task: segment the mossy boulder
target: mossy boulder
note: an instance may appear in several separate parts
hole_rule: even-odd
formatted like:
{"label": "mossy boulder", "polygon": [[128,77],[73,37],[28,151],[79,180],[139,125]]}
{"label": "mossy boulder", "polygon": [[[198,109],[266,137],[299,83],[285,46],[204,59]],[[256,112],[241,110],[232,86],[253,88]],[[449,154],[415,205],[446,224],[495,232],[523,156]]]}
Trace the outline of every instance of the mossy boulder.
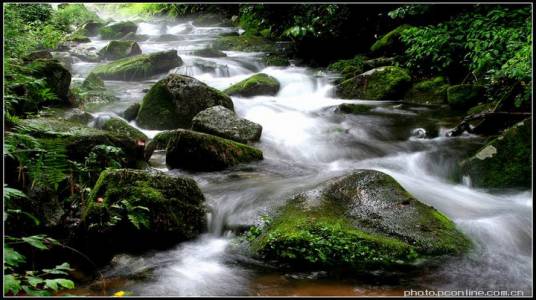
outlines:
{"label": "mossy boulder", "polygon": [[340,73],[344,79],[351,78],[364,72],[364,56],[358,55],[351,59],[340,60],[328,65],[327,69],[328,71]]}
{"label": "mossy boulder", "polygon": [[387,66],[373,69],[342,82],[336,86],[336,93],[338,97],[346,99],[386,100],[393,100],[401,98],[411,83],[411,77],[406,70],[395,66]]}
{"label": "mossy boulder", "polygon": [[376,57],[378,58],[368,59],[363,61],[364,71],[384,66],[390,66],[394,65],[396,61],[396,57]]}
{"label": "mossy boulder", "polygon": [[109,24],[99,29],[99,33],[102,39],[107,39],[109,40],[118,39],[130,33],[136,33],[138,26],[134,23],[130,21],[124,22],[117,22]]}
{"label": "mossy boulder", "polygon": [[97,36],[99,32],[99,31],[104,25],[103,23],[95,21],[89,21],[82,25],[80,28],[85,34],[86,35],[90,37]]}
{"label": "mossy boulder", "polygon": [[[204,196],[194,180],[190,178],[170,176],[163,173],[128,169],[109,169],[102,172],[84,205],[82,216],[82,226],[88,234],[84,237],[89,247],[94,249],[99,248],[101,252],[112,254],[118,251],[133,251],[172,246],[178,242],[193,239],[206,230],[206,215],[207,211]],[[91,245],[96,242],[99,246]]]}
{"label": "mossy boulder", "polygon": [[204,49],[195,50],[193,53],[193,55],[194,55],[202,57],[213,58],[226,57],[227,55],[221,51],[211,48],[206,48]]}
{"label": "mossy boulder", "polygon": [[142,51],[137,42],[133,41],[125,40],[118,40],[114,41],[111,41],[108,45],[101,49],[98,53],[103,58],[111,60],[119,59],[128,57],[142,54]]}
{"label": "mossy boulder", "polygon": [[384,35],[375,42],[370,48],[371,52],[376,53],[396,53],[402,51],[402,43],[400,39],[402,32],[412,27],[410,26],[411,25],[403,24]]}
{"label": "mossy boulder", "polygon": [[213,171],[222,170],[236,165],[241,163],[245,163],[264,159],[262,151],[250,146],[208,134],[182,129],[171,130],[160,133],[152,140],[147,145],[145,152],[146,157],[150,157],[152,153],[155,149],[161,149],[165,147],[166,151],[166,164],[171,168],[178,168],[195,171]]}
{"label": "mossy boulder", "polygon": [[459,85],[455,85],[451,86],[447,89],[447,100],[450,107],[457,110],[466,110],[471,107],[477,104],[478,102],[483,100],[485,90],[483,86],[478,85],[466,84]]}
{"label": "mossy boulder", "polygon": [[460,254],[470,247],[470,241],[456,229],[455,224],[439,211],[420,202],[407,192],[390,176],[381,172],[372,170],[358,170],[349,175],[330,180],[314,190],[297,195],[278,211],[269,223],[256,234],[251,243],[251,249],[265,259],[288,265],[296,269],[346,269],[354,272],[392,269],[413,264],[423,259],[439,256]]}
{"label": "mossy boulder", "polygon": [[174,74],[172,74],[154,84],[142,101],[136,120],[138,126],[148,129],[161,129],[190,128],[193,117],[200,112],[212,106],[221,105],[231,110],[234,110],[233,102],[229,97],[220,91],[210,87],[198,80],[192,77]]}
{"label": "mossy boulder", "polygon": [[478,187],[502,189],[503,188],[530,188],[532,171],[531,144],[532,130],[531,117],[506,130],[498,137],[489,142],[472,156],[460,163],[461,171],[462,175],[469,176],[473,185]]}
{"label": "mossy boulder", "polygon": [[349,114],[358,114],[367,113],[371,111],[374,107],[374,106],[360,104],[342,103],[344,104],[340,104],[337,108],[337,111],[342,113]]}
{"label": "mossy boulder", "polygon": [[65,115],[65,120],[79,123],[85,125],[89,123],[94,120],[94,119],[93,115],[88,112],[76,108],[70,111],[68,111]]}
{"label": "mossy boulder", "polygon": [[71,72],[72,71],[73,57],[67,52],[51,52],[52,58],[58,60],[61,65]]}
{"label": "mossy boulder", "polygon": [[38,50],[30,52],[28,55],[27,55],[23,57],[23,61],[32,61],[38,59],[52,59],[54,58],[52,54],[49,50]]}
{"label": "mossy boulder", "polygon": [[98,128],[114,133],[119,135],[126,136],[137,141],[148,141],[149,139],[144,133],[137,129],[133,127],[126,121],[120,118],[116,117],[109,117],[100,122],[96,122],[99,124]]}
{"label": "mossy boulder", "polygon": [[105,86],[103,80],[101,79],[93,73],[90,73],[84,80],[81,86],[83,88],[87,90],[104,90]]}
{"label": "mossy boulder", "polygon": [[99,66],[92,70],[92,73],[103,79],[133,81],[147,79],[154,75],[163,73],[182,65],[182,60],[177,54],[177,50],[166,51],[139,55],[121,59]]}
{"label": "mossy boulder", "polygon": [[223,36],[214,41],[212,45],[214,49],[221,50],[243,51],[246,52],[268,52],[273,53],[277,52],[275,47],[273,43],[268,40],[261,37],[250,35],[243,35],[239,36]]}
{"label": "mossy boulder", "polygon": [[280,88],[280,84],[277,79],[273,77],[263,73],[259,73],[252,76],[235,84],[224,90],[225,93],[231,96],[252,97],[252,96],[267,95],[273,96],[277,94]]}
{"label": "mossy boulder", "polygon": [[143,147],[137,144],[135,140],[129,137],[86,126],[76,121],[68,121],[63,118],[44,117],[40,118],[24,119],[20,121],[20,126],[18,132],[29,134],[36,138],[44,139],[52,141],[56,140],[64,145],[66,150],[66,154],[69,159],[74,161],[83,162],[95,146],[102,145],[108,145],[120,148],[124,154],[125,167],[129,167],[134,168],[144,161],[143,154]]}
{"label": "mossy boulder", "polygon": [[53,59],[36,59],[26,65],[28,70],[31,75],[37,78],[44,79],[45,83],[55,95],[60,99],[66,101],[68,100],[68,96],[71,79],[71,75],[69,71],[57,60]]}
{"label": "mossy boulder", "polygon": [[446,103],[447,99],[447,90],[449,86],[444,77],[439,76],[429,80],[425,80],[415,83],[408,92],[404,95],[404,100],[412,103],[425,104],[442,104]]}
{"label": "mossy boulder", "polygon": [[141,103],[135,103],[131,105],[123,112],[122,116],[128,121],[131,121],[135,119],[136,119],[137,116],[141,105],[139,104]]}
{"label": "mossy boulder", "polygon": [[91,39],[88,37],[78,32],[74,32],[74,33],[67,35],[65,38],[66,41],[69,41],[77,43],[87,43],[91,42]]}
{"label": "mossy boulder", "polygon": [[193,118],[192,125],[193,130],[214,135],[242,143],[255,142],[259,140],[262,132],[262,126],[248,120],[237,117],[234,111],[228,109],[222,106],[214,106],[202,111]]}

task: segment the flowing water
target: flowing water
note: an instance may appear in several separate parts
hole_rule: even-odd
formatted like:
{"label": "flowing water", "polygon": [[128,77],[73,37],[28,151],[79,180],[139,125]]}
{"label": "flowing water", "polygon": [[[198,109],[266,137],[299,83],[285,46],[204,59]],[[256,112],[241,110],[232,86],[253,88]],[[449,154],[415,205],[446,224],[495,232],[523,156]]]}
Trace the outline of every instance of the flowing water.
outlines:
{"label": "flowing water", "polygon": [[[446,131],[454,126],[456,117],[444,109],[410,105],[392,101],[340,100],[332,96],[332,77],[322,72],[303,67],[265,67],[261,62],[262,53],[224,51],[229,56],[221,58],[203,58],[192,55],[193,50],[205,48],[219,35],[238,29],[215,27],[195,27],[188,21],[153,20],[139,23],[138,34],[150,35],[150,39],[139,43],[143,53],[175,49],[185,64],[168,72],[190,75],[215,88],[223,89],[255,73],[262,72],[273,76],[281,82],[281,91],[275,97],[261,96],[250,98],[232,97],[237,115],[263,125],[262,138],[255,146],[264,152],[264,160],[220,172],[194,173],[166,169],[164,153],[155,153],[150,161],[153,166],[170,174],[192,176],[203,191],[211,209],[208,232],[195,240],[182,243],[172,250],[147,253],[141,256],[119,255],[103,271],[106,285],[96,282],[78,290],[80,294],[110,295],[119,290],[131,291],[136,295],[158,296],[211,295],[402,295],[404,290],[414,289],[445,290],[520,290],[529,295],[532,289],[532,195],[530,191],[488,191],[472,188],[468,177],[463,184],[454,184],[448,179],[457,160],[483,142],[481,138],[469,135],[452,138],[446,137]],[[228,229],[256,223],[260,216],[283,204],[290,195],[314,187],[324,180],[348,173],[357,168],[377,169],[391,175],[419,200],[433,206],[447,215],[470,237],[476,246],[471,252],[460,258],[451,259],[440,267],[393,279],[379,279],[331,278],[324,273],[283,273],[250,258],[234,243],[234,236]],[[105,81],[106,85],[121,101],[93,108],[96,115],[118,114],[131,104],[141,101],[147,88],[167,74],[163,74],[142,82]],[[334,108],[341,103],[361,103],[375,106],[368,114],[350,115],[337,113]],[[79,61],[73,64],[73,80],[82,80],[96,64]],[[179,37],[176,42],[158,42],[157,37],[163,34],[174,34]],[[108,42],[95,38],[87,47],[103,48]],[[150,138],[159,132],[143,130]]]}

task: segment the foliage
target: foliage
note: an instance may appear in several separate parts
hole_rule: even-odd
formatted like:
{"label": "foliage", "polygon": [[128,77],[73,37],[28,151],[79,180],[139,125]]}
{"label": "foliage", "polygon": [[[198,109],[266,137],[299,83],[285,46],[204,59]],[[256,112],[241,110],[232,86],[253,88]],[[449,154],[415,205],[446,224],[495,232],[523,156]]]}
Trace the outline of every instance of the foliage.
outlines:
{"label": "foliage", "polygon": [[71,27],[76,27],[80,26],[89,21],[103,21],[93,12],[88,10],[84,4],[69,4],[55,12],[51,19],[51,23],[59,30],[65,32],[71,32],[73,28]]}
{"label": "foliage", "polygon": [[4,295],[16,295],[39,296],[51,296],[52,293],[63,289],[72,289],[75,285],[73,281],[63,277],[72,271],[69,264],[65,262],[50,269],[45,268],[40,270],[24,270],[24,265],[26,262],[26,256],[17,251],[12,247],[15,245],[26,244],[41,251],[50,249],[54,246],[61,245],[58,241],[45,235],[35,235],[24,237],[16,237],[6,236],[4,246]]}
{"label": "foliage", "polygon": [[120,4],[118,7],[121,12],[131,15],[156,15],[174,17],[174,18],[205,13],[221,13],[226,15],[230,15],[236,12],[237,5],[219,5],[197,4],[183,4],[161,3],[131,3],[127,4]]}
{"label": "foliage", "polygon": [[417,16],[422,15],[426,13],[430,10],[431,5],[421,4],[416,4],[412,5],[404,5],[389,12],[387,15],[393,19],[403,19],[412,16]]}
{"label": "foliage", "polygon": [[121,148],[116,147],[108,145],[98,145],[94,147],[86,158],[84,164],[83,171],[82,173],[88,176],[87,180],[83,180],[92,183],[94,183],[102,171],[107,168],[121,168],[124,163],[124,153]]}

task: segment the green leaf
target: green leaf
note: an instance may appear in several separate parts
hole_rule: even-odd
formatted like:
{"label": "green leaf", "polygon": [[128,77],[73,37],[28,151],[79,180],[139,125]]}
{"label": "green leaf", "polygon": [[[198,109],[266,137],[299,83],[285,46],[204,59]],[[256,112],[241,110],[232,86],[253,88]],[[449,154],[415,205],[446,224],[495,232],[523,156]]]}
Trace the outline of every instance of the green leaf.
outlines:
{"label": "green leaf", "polygon": [[43,283],[44,281],[43,279],[39,277],[27,276],[26,279],[29,284],[33,287],[35,288],[37,285]]}
{"label": "green leaf", "polygon": [[46,287],[51,289],[55,291],[59,290],[58,289],[58,282],[54,279],[46,279],[45,281],[45,285]]}
{"label": "green leaf", "polygon": [[44,236],[42,235],[33,235],[35,236],[24,237],[21,239],[25,242],[36,248],[40,249],[41,250],[46,250],[49,248],[43,243],[44,239]]}
{"label": "green leaf", "polygon": [[9,294],[7,293],[12,292],[13,295],[17,295],[21,288],[20,284],[20,280],[18,280],[15,276],[11,275],[4,275],[3,279],[4,289],[4,295]]}
{"label": "green leaf", "polygon": [[25,257],[4,243],[4,264],[11,267],[16,267],[21,264],[25,262]]}
{"label": "green leaf", "polygon": [[72,280],[61,278],[55,279],[55,281],[61,286],[67,289],[73,289],[75,286],[74,282]]}
{"label": "green leaf", "polygon": [[27,295],[32,296],[49,296],[51,295],[50,292],[49,292],[45,290],[33,289],[27,286],[22,286],[22,288]]}

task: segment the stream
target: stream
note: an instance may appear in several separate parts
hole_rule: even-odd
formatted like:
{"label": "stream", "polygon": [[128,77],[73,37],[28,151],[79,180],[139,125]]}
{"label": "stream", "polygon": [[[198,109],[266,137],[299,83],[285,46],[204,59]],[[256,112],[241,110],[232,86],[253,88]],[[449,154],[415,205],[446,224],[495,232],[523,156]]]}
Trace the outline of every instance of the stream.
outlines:
{"label": "stream", "polygon": [[[481,137],[467,134],[457,137],[445,137],[448,130],[454,126],[459,116],[442,108],[411,105],[394,101],[341,100],[332,96],[334,74],[305,67],[265,67],[261,60],[263,53],[225,51],[227,58],[203,58],[192,55],[192,51],[205,48],[220,35],[239,30],[231,27],[196,27],[186,20],[173,22],[156,18],[138,23],[138,34],[149,35],[149,40],[138,43],[144,53],[175,49],[185,64],[169,72],[191,76],[217,89],[223,89],[256,73],[262,72],[278,78],[282,88],[276,96],[259,96],[251,98],[232,97],[236,113],[241,117],[263,125],[261,140],[254,145],[264,152],[264,161],[241,165],[225,171],[193,173],[165,168],[165,153],[155,152],[150,161],[152,166],[169,174],[190,176],[196,180],[203,192],[211,211],[207,233],[194,240],[182,243],[170,250],[149,252],[139,256],[119,254],[101,272],[107,280],[90,283],[68,293],[88,295],[111,295],[120,290],[131,292],[135,295],[164,296],[330,295],[334,296],[403,295],[403,290],[521,290],[526,297],[532,290],[532,195],[530,191],[503,190],[489,191],[472,188],[468,177],[460,185],[448,180],[458,160],[484,141]],[[462,257],[453,258],[436,268],[393,278],[331,278],[322,272],[304,273],[287,273],[269,267],[247,256],[237,244],[230,229],[258,222],[260,216],[284,204],[291,195],[311,188],[328,179],[346,174],[358,168],[376,169],[391,175],[407,190],[419,200],[436,208],[450,217],[475,244],[474,249]],[[106,87],[121,100],[92,108],[93,115],[119,114],[132,104],[141,101],[147,89],[168,74],[160,74],[148,80],[139,82],[105,81]],[[336,106],[342,103],[360,103],[375,106],[369,113],[356,115],[336,113]],[[98,63],[78,61],[72,64],[73,81],[82,81]],[[155,41],[161,34],[174,34],[180,37],[178,41],[166,42]],[[95,38],[84,46],[100,49],[109,42]],[[141,130],[151,138],[160,131]],[[106,20],[106,12],[98,12]]]}

